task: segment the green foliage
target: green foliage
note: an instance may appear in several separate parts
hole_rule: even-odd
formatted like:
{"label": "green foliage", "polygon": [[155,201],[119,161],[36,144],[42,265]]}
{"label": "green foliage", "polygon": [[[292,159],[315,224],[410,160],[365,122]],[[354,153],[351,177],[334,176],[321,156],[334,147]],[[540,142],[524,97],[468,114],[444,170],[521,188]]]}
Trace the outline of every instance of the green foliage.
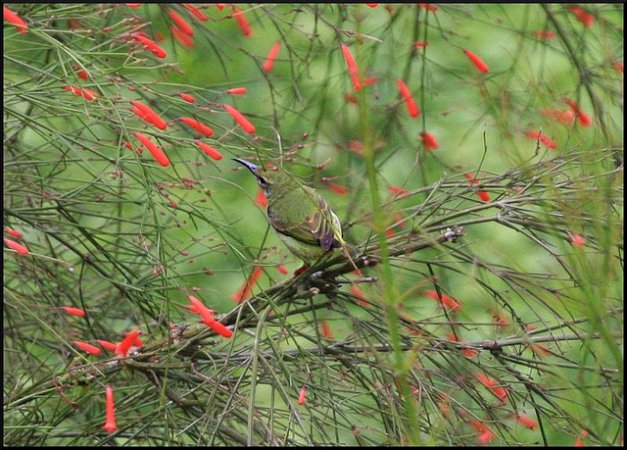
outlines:
{"label": "green foliage", "polygon": [[[29,27],[24,34],[4,12],[4,444],[9,445],[471,445],[475,444],[524,445],[621,444],[623,418],[622,293],[623,5],[437,5],[294,4],[196,5],[209,18],[203,22],[185,5],[73,4],[9,4]],[[296,277],[282,273],[281,264],[292,272],[301,265],[269,228],[254,178],[231,160],[233,156],[285,168],[319,190],[341,220],[345,240],[359,249],[350,262],[338,254],[327,256]],[[92,356],[76,348],[75,341],[120,343],[127,332],[141,329],[141,339],[125,357],[106,350]],[[114,387],[117,431],[105,432],[105,384]],[[191,45],[174,38],[172,10],[192,26]],[[133,100],[151,107],[168,125],[162,130],[133,111]],[[170,164],[159,164],[137,137],[139,131],[164,151]],[[236,107],[257,129],[249,134],[223,108],[224,103]],[[210,318],[186,309],[191,294],[216,313]],[[263,69],[267,54],[277,41],[281,47],[271,72]],[[207,137],[180,120],[190,117],[214,130]],[[224,158],[212,159],[196,142],[212,145]],[[485,73],[463,52],[469,49],[489,67]],[[215,319],[234,332],[231,338],[215,332]],[[85,309],[86,317],[68,315],[62,306]],[[350,51],[357,67],[348,66],[342,46]],[[245,96],[226,93],[234,87],[247,87]],[[253,34],[246,36],[240,18],[245,17]],[[421,112],[410,116],[410,96]],[[405,82],[410,93],[399,92],[398,79]],[[181,92],[196,97],[193,104],[180,97]],[[14,242],[29,248],[23,256]]]}

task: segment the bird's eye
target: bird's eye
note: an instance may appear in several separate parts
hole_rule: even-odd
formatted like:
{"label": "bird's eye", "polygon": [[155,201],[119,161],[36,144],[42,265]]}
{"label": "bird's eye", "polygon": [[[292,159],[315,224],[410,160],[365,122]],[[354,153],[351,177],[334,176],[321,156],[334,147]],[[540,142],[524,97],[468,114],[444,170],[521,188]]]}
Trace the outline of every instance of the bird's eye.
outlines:
{"label": "bird's eye", "polygon": [[267,182],[263,177],[259,176],[257,176],[258,181],[261,187],[263,187],[267,186]]}

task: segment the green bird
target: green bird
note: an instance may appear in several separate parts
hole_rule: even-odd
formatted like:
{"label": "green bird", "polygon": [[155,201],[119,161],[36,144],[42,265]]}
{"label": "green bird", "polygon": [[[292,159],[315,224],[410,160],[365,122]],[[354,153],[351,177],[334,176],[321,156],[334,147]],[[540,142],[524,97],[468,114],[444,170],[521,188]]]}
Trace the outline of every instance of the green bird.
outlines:
{"label": "green bird", "polygon": [[343,239],[340,221],[320,194],[314,189],[306,185],[285,170],[270,171],[242,159],[234,158],[234,160],[243,165],[254,175],[265,194],[268,201],[267,208],[267,216],[270,223],[291,252],[305,262],[306,267],[333,249],[344,249],[346,244]]}

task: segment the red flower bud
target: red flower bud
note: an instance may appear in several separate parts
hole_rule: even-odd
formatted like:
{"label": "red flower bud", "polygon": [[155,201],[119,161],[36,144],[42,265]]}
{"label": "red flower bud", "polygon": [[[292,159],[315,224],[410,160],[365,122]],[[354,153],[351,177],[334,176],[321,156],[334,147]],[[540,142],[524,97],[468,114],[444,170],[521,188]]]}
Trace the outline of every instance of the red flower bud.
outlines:
{"label": "red flower bud", "polygon": [[267,56],[263,66],[263,70],[267,73],[268,73],[272,70],[276,57],[278,54],[280,50],[281,46],[280,42],[275,42],[277,43],[274,43],[269,52]]}
{"label": "red flower bud", "polygon": [[247,119],[235,108],[229,105],[223,105],[225,109],[232,117],[238,124],[243,130],[249,134],[255,134],[256,130],[255,126]]}
{"label": "red flower bud", "polygon": [[210,157],[215,160],[220,160],[224,157],[223,156],[218,150],[211,146],[201,141],[196,141],[196,143],[199,147],[202,150]]}
{"label": "red flower bud", "polygon": [[192,4],[190,3],[183,3],[183,6],[189,11],[198,19],[203,22],[206,22],[209,18],[209,16],[202,12]]}
{"label": "red flower bud", "polygon": [[162,166],[167,166],[171,163],[168,158],[161,148],[149,139],[148,137],[141,133],[135,131],[135,135],[150,152],[156,161]]}
{"label": "red flower bud", "polygon": [[19,32],[23,34],[27,33],[28,27],[27,23],[22,19],[20,18],[18,14],[13,11],[6,6],[3,6],[3,18],[8,22],[14,26]]}
{"label": "red flower bud", "polygon": [[305,404],[306,399],[307,389],[306,385],[302,385],[304,386],[302,387],[298,397],[297,402],[301,406]]}
{"label": "red flower bud", "polygon": [[489,68],[488,67],[482,59],[473,52],[469,50],[463,50],[466,55],[473,63],[478,70],[483,73],[487,73],[489,72]]}
{"label": "red flower bud", "polygon": [[197,131],[207,137],[209,137],[215,132],[211,128],[207,126],[192,118],[186,117],[182,117],[180,120],[196,130]]}
{"label": "red flower bud", "polygon": [[178,95],[184,100],[187,102],[191,103],[195,103],[196,101],[195,97],[194,97],[191,95],[184,93],[179,93]]}
{"label": "red flower bud", "polygon": [[182,32],[190,36],[194,35],[194,31],[187,21],[183,19],[180,15],[173,10],[168,8],[167,12],[171,19]]}
{"label": "red flower bud", "polygon": [[105,388],[106,406],[106,417],[105,424],[102,428],[109,433],[113,433],[117,428],[115,419],[114,402],[114,395],[112,387],[107,384]]}
{"label": "red flower bud", "polygon": [[61,307],[67,314],[79,317],[85,317],[86,313],[83,309],[67,306],[63,306],[65,307]]}
{"label": "red flower bud", "polygon": [[15,251],[20,255],[27,255],[30,253],[29,252],[28,248],[21,244],[10,239],[6,238],[4,238],[4,244],[8,247]]}
{"label": "red flower bud", "polygon": [[74,340],[73,345],[91,355],[99,355],[102,351],[101,349],[90,344],[82,341],[75,341]]}
{"label": "red flower bud", "polygon": [[234,95],[242,95],[247,93],[247,88],[243,87],[238,87],[236,88],[232,88],[225,91],[227,94]]}

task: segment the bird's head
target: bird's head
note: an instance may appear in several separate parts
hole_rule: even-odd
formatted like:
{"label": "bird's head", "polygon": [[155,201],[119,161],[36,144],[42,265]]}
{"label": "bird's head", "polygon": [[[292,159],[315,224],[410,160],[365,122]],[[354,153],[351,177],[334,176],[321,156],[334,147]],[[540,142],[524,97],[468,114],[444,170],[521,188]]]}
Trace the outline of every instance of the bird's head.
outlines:
{"label": "bird's head", "polygon": [[279,169],[273,170],[269,170],[240,158],[233,158],[233,160],[245,166],[256,178],[259,184],[267,196],[271,195],[272,191],[286,183],[290,177],[281,170]]}

